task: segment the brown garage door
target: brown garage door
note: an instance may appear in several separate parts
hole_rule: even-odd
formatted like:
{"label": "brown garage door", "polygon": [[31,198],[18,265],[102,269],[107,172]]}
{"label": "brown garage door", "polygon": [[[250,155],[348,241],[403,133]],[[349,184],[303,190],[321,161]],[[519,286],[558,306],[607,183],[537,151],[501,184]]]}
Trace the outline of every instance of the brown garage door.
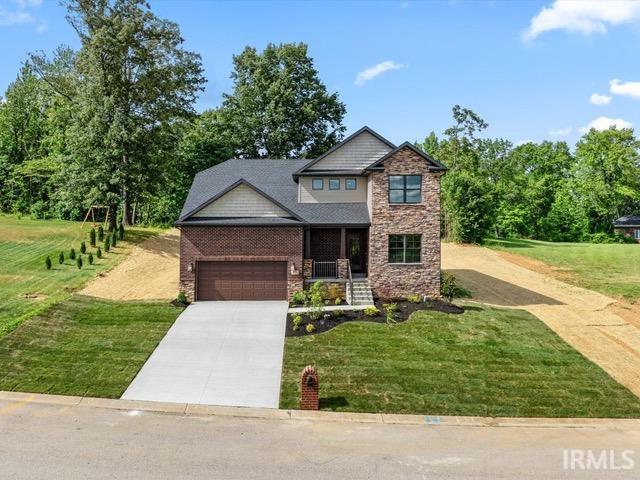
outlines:
{"label": "brown garage door", "polygon": [[251,261],[203,261],[197,263],[197,300],[285,300],[287,296],[287,262]]}

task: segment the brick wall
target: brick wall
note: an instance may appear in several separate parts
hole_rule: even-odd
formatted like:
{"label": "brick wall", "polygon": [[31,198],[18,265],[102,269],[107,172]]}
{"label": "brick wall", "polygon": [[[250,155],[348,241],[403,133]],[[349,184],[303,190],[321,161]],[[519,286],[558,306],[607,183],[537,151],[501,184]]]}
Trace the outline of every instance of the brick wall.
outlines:
{"label": "brick wall", "polygon": [[[301,227],[200,227],[182,226],[181,230],[180,243],[180,288],[186,295],[189,300],[193,300],[195,292],[195,272],[188,272],[188,265],[199,260],[250,260],[279,261],[286,260],[288,264],[287,272],[288,276],[288,292],[289,298],[294,291],[303,289],[302,271],[303,265],[303,231]],[[296,267],[292,274],[292,266]]]}
{"label": "brick wall", "polygon": [[341,230],[338,228],[324,228],[320,229],[316,228],[312,228],[310,232],[310,248],[311,258],[317,261],[335,261],[340,255],[340,248]]}
{"label": "brick wall", "polygon": [[[372,190],[371,223],[369,234],[369,270],[368,274],[374,295],[384,298],[399,298],[411,294],[439,295],[440,281],[440,173],[429,173],[426,161],[406,147],[390,157],[384,164],[385,170],[372,173],[371,186]],[[422,174],[422,204],[390,205],[388,199],[388,176],[396,174]],[[389,264],[388,259],[388,239],[390,234],[422,234],[421,263],[416,265]]]}

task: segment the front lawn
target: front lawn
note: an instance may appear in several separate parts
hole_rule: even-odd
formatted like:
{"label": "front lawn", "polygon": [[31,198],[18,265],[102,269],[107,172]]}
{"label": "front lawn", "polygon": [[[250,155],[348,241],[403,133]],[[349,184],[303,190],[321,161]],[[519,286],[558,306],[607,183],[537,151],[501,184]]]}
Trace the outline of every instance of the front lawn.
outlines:
{"label": "front lawn", "polygon": [[557,417],[640,417],[640,400],[597,366],[584,358],[535,317],[524,311],[469,306],[463,315],[455,315],[429,311],[416,312],[408,321],[390,328],[383,324],[360,322],[345,323],[323,334],[286,339],[280,408],[298,408],[300,372],[306,365],[315,364],[319,370],[321,409],[361,412],[411,413],[434,415],[524,416]]}
{"label": "front lawn", "polygon": [[[96,249],[90,249],[88,234],[90,227],[88,223],[81,230],[81,223],[56,220],[34,220],[5,215],[0,216],[0,338],[25,320],[70,297],[71,293],[81,288],[93,277],[111,268],[126,256],[132,244],[138,242],[158,233],[159,229],[135,228],[129,229],[126,233],[126,241],[120,243],[101,259],[95,258],[94,265],[89,265],[87,255],[83,255],[84,265],[79,271],[74,261],[69,260],[69,251],[72,247],[79,254],[80,244],[84,240],[88,248],[87,252],[92,251],[95,257]],[[52,261],[52,270],[45,270],[45,260],[48,254]],[[58,263],[59,251],[63,251],[66,258],[63,266]]]}
{"label": "front lawn", "polygon": [[640,300],[640,244],[601,244],[579,243],[561,243],[516,239],[487,239],[485,245],[490,248],[523,255],[542,262],[554,268],[556,276],[570,283],[616,297],[622,297],[634,302]]}
{"label": "front lawn", "polygon": [[165,303],[149,302],[117,302],[100,300],[90,297],[75,296],[52,307],[44,314],[30,319],[0,340],[0,390],[115,398],[119,398],[182,310]]}

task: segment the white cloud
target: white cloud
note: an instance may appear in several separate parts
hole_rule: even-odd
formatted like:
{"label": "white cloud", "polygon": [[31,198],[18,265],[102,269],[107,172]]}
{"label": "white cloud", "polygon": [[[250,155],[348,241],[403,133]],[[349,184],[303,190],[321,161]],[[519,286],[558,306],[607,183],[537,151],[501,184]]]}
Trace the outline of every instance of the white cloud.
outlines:
{"label": "white cloud", "polygon": [[15,4],[16,4],[21,8],[37,7],[41,5],[42,4],[42,0],[13,0]]}
{"label": "white cloud", "polygon": [[555,130],[551,130],[550,129],[549,134],[553,136],[565,136],[569,135],[572,131],[572,127],[565,127],[567,128],[563,128]]}
{"label": "white cloud", "polygon": [[640,82],[622,82],[618,79],[610,80],[610,93],[618,95],[624,95],[640,99]]}
{"label": "white cloud", "polygon": [[600,131],[608,129],[615,126],[617,129],[632,128],[633,126],[631,122],[618,118],[612,118],[601,116],[591,121],[588,125],[581,128],[580,131],[582,133],[586,133],[593,128]]}
{"label": "white cloud", "polygon": [[390,60],[383,62],[359,72],[355,80],[355,85],[362,86],[366,82],[388,71],[394,70],[401,69],[406,67],[406,65],[396,63],[396,62]]}
{"label": "white cloud", "polygon": [[7,11],[0,9],[0,26],[12,26],[30,24],[35,22],[35,19],[30,13],[22,11]]}
{"label": "white cloud", "polygon": [[36,32],[41,33],[46,30],[46,23],[42,20],[40,20],[34,16],[30,10],[37,8],[42,4],[42,0],[13,0],[14,7],[9,9],[5,6],[0,5],[0,26],[13,26],[32,25],[37,23]]}
{"label": "white cloud", "polygon": [[612,97],[609,96],[596,93],[593,93],[590,97],[590,103],[594,104],[595,105],[608,105],[611,101]]}
{"label": "white cloud", "polygon": [[604,34],[607,30],[607,26],[614,26],[640,20],[640,2],[633,0],[604,1],[600,0],[556,0],[549,6],[545,7],[535,16],[531,20],[530,25],[523,33],[523,39],[528,40],[533,40],[542,33],[555,30],[564,30],[573,33],[577,32],[587,35],[595,33]]}

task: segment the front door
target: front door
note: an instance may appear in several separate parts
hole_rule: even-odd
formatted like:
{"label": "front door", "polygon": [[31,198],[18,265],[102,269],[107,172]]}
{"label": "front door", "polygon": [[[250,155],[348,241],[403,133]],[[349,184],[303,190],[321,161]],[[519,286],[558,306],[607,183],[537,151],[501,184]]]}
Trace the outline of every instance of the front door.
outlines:
{"label": "front door", "polygon": [[351,266],[352,272],[362,272],[364,268],[362,256],[362,252],[361,237],[360,233],[349,233],[347,237],[347,247],[348,255]]}

